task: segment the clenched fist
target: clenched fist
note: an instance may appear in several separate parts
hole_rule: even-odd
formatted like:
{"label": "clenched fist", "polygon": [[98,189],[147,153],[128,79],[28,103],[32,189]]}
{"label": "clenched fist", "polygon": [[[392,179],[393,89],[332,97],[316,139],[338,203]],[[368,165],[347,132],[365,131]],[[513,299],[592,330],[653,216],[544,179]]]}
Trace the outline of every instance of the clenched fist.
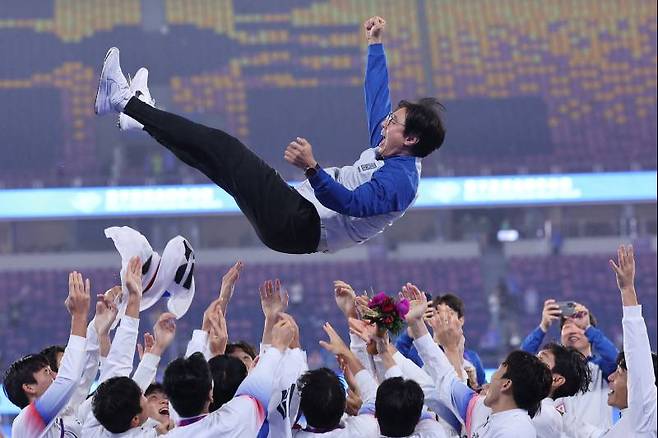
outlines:
{"label": "clenched fist", "polygon": [[370,18],[364,22],[364,26],[366,37],[368,44],[375,44],[382,43],[382,35],[386,22],[384,19],[378,16],[375,16]]}

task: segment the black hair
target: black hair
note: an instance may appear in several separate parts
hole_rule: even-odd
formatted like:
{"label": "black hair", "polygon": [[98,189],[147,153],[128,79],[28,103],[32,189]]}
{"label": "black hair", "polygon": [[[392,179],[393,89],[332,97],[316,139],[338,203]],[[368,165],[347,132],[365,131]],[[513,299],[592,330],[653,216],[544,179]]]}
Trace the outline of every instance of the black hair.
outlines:
{"label": "black hair", "polygon": [[517,350],[510,353],[503,363],[507,368],[505,374],[501,377],[512,380],[512,395],[515,402],[518,407],[527,411],[530,417],[534,417],[539,410],[542,400],[548,396],[551,388],[552,376],[548,366],[535,356],[523,351]]}
{"label": "black hair", "polygon": [[29,400],[23,389],[23,384],[37,384],[34,374],[49,366],[47,358],[40,354],[33,354],[25,356],[11,364],[4,375],[3,382],[3,390],[8,399],[15,405],[21,409],[29,405]]}
{"label": "black hair", "polygon": [[[658,385],[658,356],[653,351],[651,354],[652,358],[654,373],[654,382],[657,387]],[[617,365],[624,370],[628,371],[627,365],[626,363],[624,351],[622,351],[618,354],[617,361]]]}
{"label": "black hair", "polygon": [[238,388],[247,375],[247,370],[245,364],[240,360],[234,357],[226,355],[212,357],[208,362],[213,381],[213,400],[208,411],[212,412],[218,409],[224,404],[233,398]]}
{"label": "black hair", "polygon": [[92,400],[92,407],[93,413],[100,424],[112,433],[122,433],[129,430],[133,418],[142,412],[141,403],[142,392],[137,383],[128,377],[122,376],[111,378],[100,384],[96,390]]}
{"label": "black hair", "polygon": [[440,111],[445,109],[437,99],[427,97],[415,102],[401,100],[398,104],[398,109],[405,108],[406,112],[404,134],[408,136],[411,135],[418,137],[418,142],[412,147],[411,151],[412,155],[419,157],[425,157],[434,151],[440,148],[445,138],[445,130],[440,115]]}
{"label": "black hair", "polygon": [[155,382],[150,384],[144,392],[144,395],[147,397],[151,395],[151,394],[160,393],[166,396],[166,391],[165,393],[164,386],[160,383]]}
{"label": "black hair", "polygon": [[566,347],[556,343],[549,343],[541,348],[541,351],[549,351],[554,356],[555,364],[550,372],[561,375],[565,379],[565,383],[556,390],[552,397],[554,399],[573,396],[579,393],[586,393],[592,380],[591,371],[586,357],[576,349],[571,347]]}
{"label": "black hair", "polygon": [[457,313],[458,318],[462,318],[465,313],[465,306],[463,300],[457,296],[450,293],[446,293],[448,294],[440,295],[434,298],[432,302],[432,306],[436,308],[439,304],[444,304]]}
{"label": "black hair", "polygon": [[235,351],[239,349],[243,351],[247,354],[254,360],[257,355],[255,348],[250,344],[245,341],[240,340],[240,341],[233,343],[229,343],[226,348],[225,352],[226,356],[231,354],[236,352]]}
{"label": "black hair", "polygon": [[57,353],[65,353],[65,347],[60,345],[54,345],[47,347],[39,353],[44,356],[48,360],[51,370],[58,373],[59,368],[57,362]]}
{"label": "black hair", "polygon": [[166,393],[172,406],[181,417],[193,417],[201,414],[208,399],[209,394],[212,387],[212,379],[209,367],[202,353],[197,352],[186,358],[178,358],[171,362],[167,367],[164,374],[163,385]]}
{"label": "black hair", "polygon": [[345,390],[336,374],[331,370],[327,368],[320,368],[314,370],[308,371],[301,376],[298,382],[298,386],[300,393],[300,409],[306,419],[308,425],[318,429],[324,429],[329,430],[335,428],[339,423],[345,409],[346,403],[346,397]]}
{"label": "black hair", "polygon": [[375,413],[380,429],[381,434],[390,437],[405,437],[411,435],[420,419],[424,402],[424,395],[422,389],[417,382],[410,380],[406,380],[401,377],[395,377],[384,380],[378,388],[376,397],[375,408]]}

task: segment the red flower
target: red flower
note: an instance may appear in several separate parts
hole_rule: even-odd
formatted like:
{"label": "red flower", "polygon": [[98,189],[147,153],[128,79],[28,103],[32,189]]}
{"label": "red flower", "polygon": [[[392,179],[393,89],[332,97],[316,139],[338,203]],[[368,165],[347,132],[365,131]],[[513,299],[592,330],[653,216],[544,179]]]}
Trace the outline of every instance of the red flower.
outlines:
{"label": "red flower", "polygon": [[395,319],[391,316],[387,316],[383,318],[383,322],[388,325],[392,324],[394,320]]}
{"label": "red flower", "polygon": [[381,307],[381,311],[384,313],[392,313],[395,309],[395,304],[391,301],[393,300],[387,300],[387,301],[383,303]]}

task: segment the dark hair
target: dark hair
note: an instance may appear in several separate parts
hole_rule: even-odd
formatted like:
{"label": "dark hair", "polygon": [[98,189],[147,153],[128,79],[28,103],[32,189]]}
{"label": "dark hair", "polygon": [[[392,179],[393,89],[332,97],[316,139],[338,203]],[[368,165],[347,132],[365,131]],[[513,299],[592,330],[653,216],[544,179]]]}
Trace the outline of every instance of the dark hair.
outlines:
{"label": "dark hair", "polygon": [[[589,317],[589,321],[591,326],[596,327],[598,322],[597,319],[593,313],[589,310],[588,311]],[[569,319],[570,318],[564,317],[560,317],[560,329],[562,329],[565,324]]]}
{"label": "dark hair", "polygon": [[398,109],[402,108],[406,109],[405,125],[404,134],[418,136],[418,142],[411,149],[412,155],[419,157],[425,157],[435,150],[439,149],[443,142],[445,137],[445,129],[439,113],[439,111],[445,109],[436,98],[423,98],[416,102],[410,102],[402,99],[398,104]]}
{"label": "dark hair", "polygon": [[234,353],[238,349],[240,349],[250,356],[254,360],[257,355],[255,348],[250,344],[243,340],[233,343],[229,343],[226,348],[225,353],[227,355]]}
{"label": "dark hair", "polygon": [[[658,385],[658,356],[653,351],[651,354],[652,358],[654,373],[654,382],[657,387]],[[624,353],[622,350],[617,357],[617,365],[624,370],[628,371]]]}
{"label": "dark hair", "polygon": [[443,304],[447,305],[450,308],[457,313],[459,319],[465,315],[465,307],[464,303],[460,297],[450,293],[448,293],[443,295],[439,295],[433,299],[432,306],[436,308],[438,305]]}
{"label": "dark hair", "polygon": [[160,383],[154,382],[156,383],[151,383],[144,392],[144,395],[147,397],[151,395],[151,394],[160,393],[166,396],[166,393],[164,389],[164,386]]}
{"label": "dark hair", "polygon": [[208,411],[212,412],[218,409],[224,404],[233,398],[238,388],[247,375],[247,370],[245,364],[240,360],[234,357],[226,355],[222,355],[214,357],[208,361],[213,382],[213,400]]}
{"label": "dark hair", "polygon": [[306,419],[309,426],[320,429],[332,429],[338,425],[346,406],[346,397],[345,390],[335,373],[331,370],[327,368],[321,368],[308,371],[301,376],[298,382],[298,386],[300,393],[300,409]]}
{"label": "dark hair", "polygon": [[519,408],[527,411],[530,417],[534,417],[540,408],[541,401],[549,395],[552,381],[552,376],[548,366],[535,356],[523,351],[517,350],[510,353],[503,363],[507,368],[506,373],[501,377],[512,380],[512,393],[514,401]]}
{"label": "dark hair", "polygon": [[39,353],[44,356],[48,360],[50,367],[52,371],[57,372],[59,368],[57,362],[57,353],[65,353],[65,347],[60,345],[54,345],[47,347]]}
{"label": "dark hair", "polygon": [[137,383],[128,377],[122,376],[111,378],[100,384],[96,390],[92,400],[92,407],[93,413],[100,424],[112,433],[123,433],[130,429],[131,422],[134,417],[142,412],[141,403],[142,392]]}
{"label": "dark hair", "polygon": [[554,356],[555,364],[550,372],[561,375],[565,379],[565,383],[556,390],[552,397],[554,399],[573,396],[580,392],[583,394],[587,392],[592,379],[591,373],[587,359],[584,355],[574,348],[570,347],[565,347],[556,343],[550,343],[542,347],[541,351],[549,351]]}
{"label": "dark hair", "polygon": [[178,358],[171,362],[167,367],[164,374],[163,386],[171,404],[178,414],[182,417],[191,417],[200,415],[204,407],[208,400],[209,393],[212,388],[212,379],[209,367],[202,353],[197,352],[186,358]]}
{"label": "dark hair", "polygon": [[412,380],[406,380],[401,377],[388,378],[379,385],[377,392],[375,406],[375,415],[379,424],[381,434],[390,437],[405,437],[411,435],[420,419],[424,402],[424,395],[422,390],[418,383]]}
{"label": "dark hair", "polygon": [[33,384],[37,383],[33,375],[49,365],[48,360],[42,354],[34,354],[28,355],[18,360],[11,364],[5,373],[3,380],[3,386],[4,392],[8,399],[15,405],[21,409],[29,405],[29,400],[23,389],[23,384]]}

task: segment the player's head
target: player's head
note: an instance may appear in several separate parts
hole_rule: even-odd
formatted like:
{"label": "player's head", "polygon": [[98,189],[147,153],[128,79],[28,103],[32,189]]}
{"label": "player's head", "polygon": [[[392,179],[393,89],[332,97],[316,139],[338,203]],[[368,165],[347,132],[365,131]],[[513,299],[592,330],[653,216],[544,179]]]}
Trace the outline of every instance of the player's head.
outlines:
{"label": "player's head", "polygon": [[405,154],[420,157],[425,157],[442,145],[445,137],[445,130],[440,115],[440,111],[443,107],[435,98],[423,98],[416,102],[403,100],[399,102],[397,107],[382,123],[382,134],[383,138],[379,146],[379,152],[384,157]]}
{"label": "player's head", "polygon": [[588,391],[591,380],[591,371],[586,357],[576,349],[569,347],[565,347],[556,343],[550,343],[542,347],[542,348],[536,356],[548,366],[552,374],[552,381],[550,395],[552,399],[575,396],[578,393],[584,393]]}
{"label": "player's head", "polygon": [[55,375],[52,371],[46,357],[40,354],[34,354],[23,357],[11,364],[5,373],[3,381],[4,392],[10,401],[21,409],[29,405],[30,401],[39,397],[47,390],[55,379]]}
{"label": "player's head", "polygon": [[[585,354],[591,350],[591,344],[584,331],[576,323],[576,319],[580,317],[578,313],[571,317],[560,317],[561,339],[561,343],[565,346],[572,347]],[[597,323],[597,319],[592,312],[588,310],[586,316],[589,320],[591,326],[596,327]]]}
{"label": "player's head", "polygon": [[239,359],[226,355],[212,357],[208,362],[213,381],[213,401],[209,408],[210,413],[216,410],[233,398],[239,386],[247,375],[247,369],[244,363]]}
{"label": "player's head", "polygon": [[164,424],[168,423],[170,418],[169,411],[169,401],[162,384],[158,383],[153,383],[145,390],[144,395],[146,398],[148,406],[148,416]]}
{"label": "player's head", "polygon": [[248,371],[252,369],[254,365],[254,361],[256,357],[256,351],[253,346],[248,343],[244,341],[240,341],[228,344],[224,353],[229,356],[235,357],[242,361],[245,365]]}
{"label": "player's head", "polygon": [[[617,369],[608,378],[609,385],[608,400],[608,405],[615,407],[619,409],[624,409],[628,407],[628,370],[624,352],[622,350],[617,357]],[[658,387],[658,358],[656,353],[651,353],[652,358],[654,375],[654,382]],[[635,371],[631,370],[631,372],[639,372]]]}
{"label": "player's head", "polygon": [[51,369],[55,374],[58,373],[61,362],[63,356],[65,351],[65,347],[60,345],[53,345],[41,350],[40,354],[44,356],[48,361]]}
{"label": "player's head", "polygon": [[171,362],[167,367],[164,374],[163,385],[170,402],[175,410],[180,416],[185,418],[197,416],[203,413],[207,413],[212,400],[212,378],[208,364],[202,353],[195,353],[187,358],[178,358]]}
{"label": "player's head", "polygon": [[375,413],[380,429],[381,434],[388,437],[405,437],[411,435],[420,419],[424,402],[424,395],[422,390],[418,383],[412,380],[406,380],[400,377],[394,377],[383,381],[378,388],[376,398],[375,409]]}
{"label": "player's head", "polygon": [[119,434],[140,426],[147,420],[149,410],[147,401],[137,383],[125,376],[111,378],[100,384],[96,390],[92,400],[92,410],[94,415],[100,424],[111,433]]}
{"label": "player's head", "polygon": [[335,428],[339,423],[345,409],[346,401],[345,389],[341,383],[337,375],[331,370],[327,368],[321,368],[308,371],[299,378],[298,385],[300,393],[300,409],[306,419],[309,426],[318,429],[325,429],[329,430]]}
{"label": "player's head", "polygon": [[463,326],[464,321],[465,307],[464,303],[462,299],[455,295],[450,293],[446,293],[446,294],[435,297],[432,302],[433,307],[437,310],[443,309],[451,313],[454,313]]}
{"label": "player's head", "polygon": [[509,354],[493,375],[484,403],[488,407],[494,407],[498,405],[505,405],[512,401],[519,408],[527,411],[532,418],[539,409],[542,400],[548,396],[551,388],[552,376],[548,366],[530,353],[517,350]]}

